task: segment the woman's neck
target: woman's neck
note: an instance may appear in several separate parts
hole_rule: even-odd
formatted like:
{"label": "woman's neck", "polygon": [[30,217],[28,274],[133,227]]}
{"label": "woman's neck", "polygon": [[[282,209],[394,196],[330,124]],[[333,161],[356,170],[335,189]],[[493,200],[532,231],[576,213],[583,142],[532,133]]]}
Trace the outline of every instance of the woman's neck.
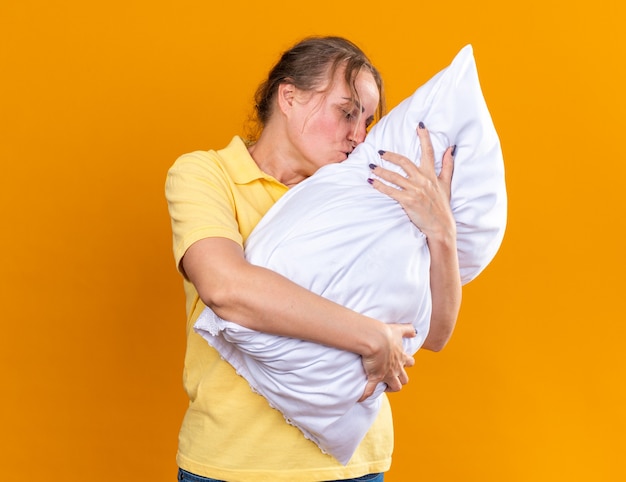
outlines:
{"label": "woman's neck", "polygon": [[257,165],[262,171],[276,179],[287,186],[292,187],[309,176],[298,169],[297,161],[297,157],[287,143],[284,136],[276,135],[273,130],[270,124],[262,132],[257,142],[248,147],[249,153]]}

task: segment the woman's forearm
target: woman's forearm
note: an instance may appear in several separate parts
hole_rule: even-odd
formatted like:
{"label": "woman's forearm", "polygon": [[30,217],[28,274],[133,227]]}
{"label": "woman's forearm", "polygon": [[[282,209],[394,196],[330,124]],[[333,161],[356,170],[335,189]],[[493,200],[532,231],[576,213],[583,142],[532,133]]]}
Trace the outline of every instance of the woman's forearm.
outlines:
{"label": "woman's forearm", "polygon": [[378,383],[385,382],[390,391],[399,391],[409,380],[404,368],[414,365],[414,359],[404,352],[402,338],[416,336],[412,324],[386,324],[355,312],[311,292],[270,270],[249,264],[244,258],[243,251],[237,243],[225,238],[207,238],[199,241],[190,246],[182,260],[182,267],[189,280],[194,284],[203,303],[222,318],[258,331],[310,341],[361,355],[364,369],[368,379],[362,400],[372,394]]}
{"label": "woman's forearm", "polygon": [[185,273],[196,288],[202,301],[220,317],[251,329],[267,333],[303,339],[368,356],[380,349],[380,345],[386,343],[386,334],[383,323],[355,312],[311,292],[270,270],[249,264],[245,259],[240,247],[232,241],[222,238],[212,238],[199,241],[190,247],[182,260]]}
{"label": "woman's forearm", "polygon": [[439,351],[446,345],[454,330],[461,304],[462,292],[455,236],[454,232],[447,235],[439,239],[433,239],[429,238],[428,243],[431,256],[430,281],[431,285],[432,307],[431,323],[429,333],[422,347],[433,351]]}

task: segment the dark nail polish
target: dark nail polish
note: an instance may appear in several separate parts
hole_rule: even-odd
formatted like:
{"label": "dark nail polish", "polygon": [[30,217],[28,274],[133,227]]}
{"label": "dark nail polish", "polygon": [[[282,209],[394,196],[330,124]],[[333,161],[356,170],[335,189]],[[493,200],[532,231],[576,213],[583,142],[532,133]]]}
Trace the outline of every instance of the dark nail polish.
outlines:
{"label": "dark nail polish", "polygon": [[418,126],[420,129],[424,129],[425,127],[424,123],[421,120],[418,125]]}
{"label": "dark nail polish", "polygon": [[372,178],[368,178],[367,181],[369,184],[373,184],[374,180]]}
{"label": "dark nail polish", "polygon": [[379,150],[378,153],[380,156],[384,155],[386,151],[383,150]]}
{"label": "dark nail polish", "polygon": [[457,145],[454,145],[452,148],[451,155],[454,157],[456,153]]}
{"label": "dark nail polish", "polygon": [[371,163],[369,164],[369,168],[373,170],[374,169],[377,167],[375,164]]}

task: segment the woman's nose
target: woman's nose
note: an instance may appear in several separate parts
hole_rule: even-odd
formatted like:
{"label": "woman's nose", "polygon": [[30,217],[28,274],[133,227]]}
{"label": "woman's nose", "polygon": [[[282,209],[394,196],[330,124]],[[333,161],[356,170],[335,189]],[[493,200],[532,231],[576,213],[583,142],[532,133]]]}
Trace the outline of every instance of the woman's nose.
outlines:
{"label": "woman's nose", "polygon": [[367,133],[365,124],[360,124],[355,127],[355,128],[351,134],[350,133],[349,140],[351,141],[356,145],[362,143],[365,139]]}

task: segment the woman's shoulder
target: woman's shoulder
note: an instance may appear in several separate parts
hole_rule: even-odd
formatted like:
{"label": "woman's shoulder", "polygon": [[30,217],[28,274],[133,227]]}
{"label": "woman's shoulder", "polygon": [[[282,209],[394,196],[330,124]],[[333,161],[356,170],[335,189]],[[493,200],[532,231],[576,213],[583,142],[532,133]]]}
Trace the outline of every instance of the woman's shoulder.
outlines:
{"label": "woman's shoulder", "polygon": [[223,169],[227,166],[234,163],[239,164],[251,161],[251,159],[244,141],[241,137],[235,136],[226,147],[220,149],[200,150],[191,151],[182,155],[177,158],[169,171],[182,169],[186,170],[205,170],[217,167]]}

